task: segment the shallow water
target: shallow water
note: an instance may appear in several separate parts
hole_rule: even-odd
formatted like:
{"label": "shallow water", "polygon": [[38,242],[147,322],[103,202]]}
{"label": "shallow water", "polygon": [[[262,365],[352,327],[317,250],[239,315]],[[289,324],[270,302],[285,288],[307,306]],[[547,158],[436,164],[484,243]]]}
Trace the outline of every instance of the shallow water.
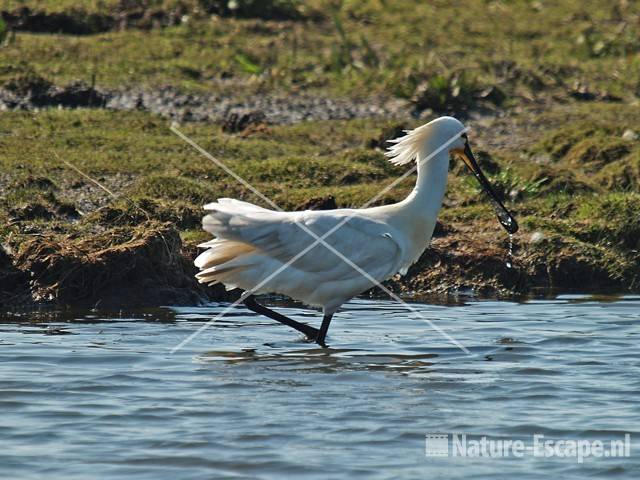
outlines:
{"label": "shallow water", "polygon": [[[581,296],[566,296],[555,299],[523,302],[474,301],[455,305],[412,304],[424,318],[433,321],[470,352],[463,352],[417,316],[395,303],[356,299],[334,318],[326,351],[302,341],[297,332],[236,307],[230,317],[219,320],[176,353],[170,350],[224,309],[224,305],[169,309],[118,315],[35,313],[3,317],[0,329],[0,478],[123,478],[174,479],[229,478],[541,478],[574,478],[595,477],[637,478],[640,467],[640,334],[640,296],[601,300]],[[545,434],[545,439],[618,440],[631,433],[630,456],[615,458],[547,458],[526,454],[519,458],[425,457],[425,435],[432,432],[467,434],[469,438],[518,439],[530,445],[534,434]],[[283,308],[284,312],[318,322],[317,316],[296,308]]]}

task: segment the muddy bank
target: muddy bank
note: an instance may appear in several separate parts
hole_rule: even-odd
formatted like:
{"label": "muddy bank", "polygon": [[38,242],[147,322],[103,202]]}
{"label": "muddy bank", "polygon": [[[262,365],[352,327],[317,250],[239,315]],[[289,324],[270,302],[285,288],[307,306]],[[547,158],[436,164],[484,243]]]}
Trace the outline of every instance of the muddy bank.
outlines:
{"label": "muddy bank", "polygon": [[86,35],[125,30],[130,28],[147,30],[177,25],[189,21],[191,17],[202,18],[212,15],[223,17],[256,18],[267,20],[280,20],[319,19],[319,14],[308,12],[303,15],[302,10],[291,4],[284,2],[233,2],[211,0],[203,1],[193,1],[188,0],[172,5],[149,5],[149,2],[129,2],[123,1],[111,6],[103,6],[95,11],[91,11],[91,7],[82,4],[62,11],[49,11],[45,9],[24,7],[0,10],[0,16],[12,30],[39,33],[59,33],[73,35]]}
{"label": "muddy bank", "polygon": [[[209,238],[201,229],[202,205],[221,196],[257,201],[213,166],[201,165],[182,144],[162,143],[167,136],[165,121],[143,113],[123,113],[92,110],[68,110],[37,115],[44,123],[32,125],[32,115],[6,111],[3,141],[13,159],[8,174],[0,175],[0,205],[2,244],[10,247],[0,255],[0,303],[7,306],[45,302],[66,305],[132,306],[187,303],[234,298],[221,287],[206,289],[196,283],[192,261],[198,253],[195,245]],[[476,154],[500,197],[509,204],[522,228],[514,238],[513,258],[508,259],[508,239],[464,165],[453,163],[440,224],[430,247],[405,277],[389,280],[389,288],[404,296],[465,293],[506,296],[548,289],[555,291],[640,290],[640,194],[631,190],[640,177],[640,144],[629,126],[637,124],[636,113],[606,106],[595,112],[556,112],[556,116],[533,122],[508,116],[473,123],[474,141],[483,142]],[[343,208],[361,205],[402,174],[381,155],[386,139],[399,135],[404,121],[312,122],[259,129],[264,115],[230,116],[224,124],[225,131],[234,132],[256,127],[253,135],[212,132],[210,124],[189,124],[195,134],[210,139],[214,152],[222,143],[236,171],[286,210]],[[50,137],[36,143],[30,164],[23,159],[23,137],[36,138],[44,130],[69,132],[70,146],[58,145],[60,158],[74,159],[117,195],[115,199],[50,157]],[[403,188],[391,191],[381,202],[398,202],[414,186],[410,180]],[[96,147],[96,139],[106,139],[101,149]],[[116,153],[124,151],[127,155],[117,160]]]}
{"label": "muddy bank", "polygon": [[[173,225],[150,222],[135,228],[118,228],[87,238],[75,238],[71,236],[38,236],[22,244],[12,259],[5,251],[0,251],[0,306],[9,307],[48,304],[69,307],[89,307],[118,308],[167,305],[196,304],[208,301],[232,301],[238,298],[240,291],[227,292],[222,286],[204,287],[196,282],[192,260],[198,253],[194,244],[183,245]],[[387,287],[401,296],[448,295],[514,296],[543,290],[564,291],[626,290],[640,280],[640,267],[624,277],[610,273],[585,252],[577,252],[569,244],[551,253],[544,241],[516,241],[515,255],[509,258],[507,244],[500,239],[472,235],[441,224],[430,247],[404,277],[397,277],[386,282]]]}
{"label": "muddy bank", "polygon": [[18,268],[14,264],[12,257],[6,252],[4,248],[0,247],[0,307],[5,307],[14,306],[31,303],[31,298],[29,294],[28,287],[29,273]]}
{"label": "muddy bank", "polygon": [[38,108],[49,107],[79,108],[86,107],[104,108],[110,98],[109,94],[82,82],[75,82],[63,87],[54,85],[45,79],[36,75],[25,75],[6,83],[0,90],[0,110],[33,110]]}
{"label": "muddy bank", "polygon": [[113,15],[101,13],[88,13],[84,11],[55,12],[35,11],[26,6],[13,10],[2,10],[0,15],[10,28],[17,31],[27,31],[37,33],[62,33],[76,35],[84,35],[104,32],[117,28],[125,28],[134,18],[129,19],[127,15]]}
{"label": "muddy bank", "polygon": [[89,307],[98,306],[106,308],[152,306],[171,304],[197,304],[210,299],[232,299],[222,288],[207,288],[198,284],[194,279],[195,268],[184,250],[178,233],[171,225],[150,222],[135,228],[120,228],[82,238],[61,235],[37,236],[23,243],[11,260],[4,250],[0,255],[0,304],[6,307],[13,306],[40,304]]}
{"label": "muddy bank", "polygon": [[178,121],[204,121],[227,123],[235,116],[241,118],[258,118],[266,123],[277,124],[288,124],[316,120],[340,120],[360,118],[395,118],[408,117],[414,113],[409,102],[397,99],[367,98],[365,102],[346,98],[332,98],[307,94],[292,94],[282,95],[264,94],[236,97],[228,95],[204,94],[186,94],[170,87],[153,90],[136,89],[111,91],[96,88],[83,82],[78,82],[62,87],[54,85],[43,79],[35,76],[21,78],[0,88],[0,110],[30,110],[46,107],[80,108],[89,107],[128,111],[147,111]]}
{"label": "muddy bank", "polygon": [[598,253],[569,242],[559,237],[546,238],[539,232],[532,235],[516,236],[513,245],[513,253],[509,255],[509,240],[499,234],[492,238],[482,234],[474,235],[453,229],[444,235],[434,239],[419,261],[411,267],[406,277],[397,277],[387,282],[387,286],[398,294],[412,296],[454,294],[507,297],[535,293],[562,292],[632,291],[637,289],[640,278],[640,258],[636,258],[635,266],[621,275],[619,271],[607,267],[596,257]]}
{"label": "muddy bank", "polygon": [[337,99],[306,94],[289,94],[285,96],[269,94],[257,94],[246,97],[236,97],[220,95],[199,95],[185,94],[170,88],[153,91],[126,91],[110,92],[105,108],[120,110],[145,110],[181,121],[204,121],[223,122],[234,113],[260,112],[267,123],[282,124],[290,124],[304,121],[407,116],[409,109],[407,103],[399,100],[369,99],[365,102],[349,99]]}

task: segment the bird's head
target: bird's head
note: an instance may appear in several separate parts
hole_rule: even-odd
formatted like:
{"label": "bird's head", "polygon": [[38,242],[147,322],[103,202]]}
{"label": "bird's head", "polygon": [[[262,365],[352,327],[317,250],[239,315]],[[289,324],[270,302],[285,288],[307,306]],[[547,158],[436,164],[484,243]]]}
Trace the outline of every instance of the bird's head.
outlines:
{"label": "bird's head", "polygon": [[420,164],[425,163],[442,153],[447,153],[462,160],[476,178],[487,195],[496,212],[498,219],[507,232],[511,234],[516,233],[519,227],[515,219],[496,194],[480,167],[472,152],[467,134],[467,129],[461,122],[454,118],[445,116],[436,119],[416,129],[407,131],[405,136],[389,141],[393,144],[386,154],[392,164],[403,165],[415,160]]}

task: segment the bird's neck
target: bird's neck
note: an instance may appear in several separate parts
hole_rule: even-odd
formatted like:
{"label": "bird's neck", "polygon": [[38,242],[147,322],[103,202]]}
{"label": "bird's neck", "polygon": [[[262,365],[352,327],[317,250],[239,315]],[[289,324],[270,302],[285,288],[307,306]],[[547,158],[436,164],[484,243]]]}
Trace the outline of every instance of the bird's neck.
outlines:
{"label": "bird's neck", "polygon": [[422,219],[433,221],[434,224],[442,204],[443,198],[446,191],[449,163],[449,155],[448,151],[442,151],[426,161],[420,161],[426,158],[423,153],[418,156],[417,180],[414,189],[404,201],[406,208],[415,219]]}

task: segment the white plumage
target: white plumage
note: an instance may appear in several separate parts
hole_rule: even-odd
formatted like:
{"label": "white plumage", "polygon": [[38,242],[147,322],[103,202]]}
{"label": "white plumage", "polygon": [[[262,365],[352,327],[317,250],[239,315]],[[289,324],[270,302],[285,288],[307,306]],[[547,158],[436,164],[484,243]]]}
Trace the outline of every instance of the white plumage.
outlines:
{"label": "white plumage", "polygon": [[[321,306],[326,314],[332,315],[343,303],[373,286],[371,281],[320,243],[296,259],[315,240],[302,226],[321,237],[349,216],[348,221],[323,240],[380,282],[399,272],[404,273],[411,264],[417,260],[429,243],[446,188],[450,151],[463,149],[465,142],[460,136],[464,131],[464,126],[452,117],[442,117],[412,131],[397,141],[387,154],[393,163],[406,164],[414,159],[418,159],[418,177],[415,189],[407,198],[396,204],[363,209],[343,209],[319,211],[279,212],[234,199],[222,198],[204,207],[207,213],[203,220],[203,228],[217,238],[199,246],[207,249],[194,260],[200,271],[197,276],[200,282],[210,284],[221,282],[229,289],[239,288],[257,293],[280,293],[314,306]],[[289,266],[282,267],[296,258]]]}
{"label": "white plumage", "polygon": [[371,215],[364,216],[356,210],[344,209],[329,211],[277,212],[233,199],[220,199],[204,207],[209,213],[203,220],[204,229],[219,237],[200,246],[209,248],[196,259],[196,266],[201,269],[198,278],[201,282],[211,283],[222,282],[229,288],[251,289],[299,255],[293,262],[259,288],[254,293],[277,292],[301,300],[310,305],[321,306],[332,313],[345,301],[372,286],[371,282],[350,265],[319,243],[301,255],[316,239],[299,226],[303,225],[320,238],[348,215],[350,220],[324,240],[378,281],[397,273],[402,264],[403,245],[396,239],[399,235],[396,229]]}

